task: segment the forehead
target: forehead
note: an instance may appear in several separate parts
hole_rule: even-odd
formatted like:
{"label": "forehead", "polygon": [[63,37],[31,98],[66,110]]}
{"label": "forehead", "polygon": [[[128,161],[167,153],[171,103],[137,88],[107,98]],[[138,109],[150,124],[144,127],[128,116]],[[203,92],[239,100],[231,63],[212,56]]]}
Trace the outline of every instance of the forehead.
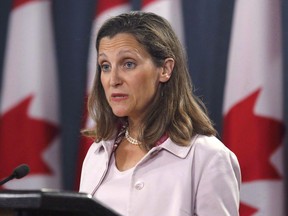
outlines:
{"label": "forehead", "polygon": [[118,58],[129,55],[129,57],[134,57],[140,59],[152,59],[152,57],[150,54],[142,44],[138,42],[138,41],[134,35],[127,33],[119,33],[112,37],[103,37],[100,41],[99,45],[99,49],[97,57],[99,60],[104,58],[105,60],[108,56],[108,58],[116,57]]}
{"label": "forehead", "polygon": [[109,49],[115,49],[125,47],[132,47],[145,50],[144,46],[140,43],[138,41],[134,35],[127,33],[119,33],[112,37],[106,36],[107,37],[103,37],[100,41],[99,46],[99,52]]}

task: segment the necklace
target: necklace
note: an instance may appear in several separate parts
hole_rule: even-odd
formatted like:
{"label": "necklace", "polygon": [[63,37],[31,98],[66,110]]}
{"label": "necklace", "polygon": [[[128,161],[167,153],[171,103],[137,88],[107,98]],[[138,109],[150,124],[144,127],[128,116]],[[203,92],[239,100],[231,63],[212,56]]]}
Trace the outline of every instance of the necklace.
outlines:
{"label": "necklace", "polygon": [[126,138],[128,142],[134,145],[139,145],[142,143],[136,139],[135,139],[129,135],[128,128],[128,126],[125,133],[125,138]]}

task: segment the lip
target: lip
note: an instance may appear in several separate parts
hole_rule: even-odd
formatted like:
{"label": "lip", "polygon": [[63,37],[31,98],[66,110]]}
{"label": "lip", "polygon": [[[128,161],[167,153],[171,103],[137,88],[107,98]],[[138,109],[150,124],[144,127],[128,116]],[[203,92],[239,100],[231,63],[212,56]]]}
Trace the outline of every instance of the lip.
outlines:
{"label": "lip", "polygon": [[128,96],[127,94],[119,93],[115,93],[111,94],[111,98],[110,96],[111,101],[118,102],[125,100],[129,97]]}

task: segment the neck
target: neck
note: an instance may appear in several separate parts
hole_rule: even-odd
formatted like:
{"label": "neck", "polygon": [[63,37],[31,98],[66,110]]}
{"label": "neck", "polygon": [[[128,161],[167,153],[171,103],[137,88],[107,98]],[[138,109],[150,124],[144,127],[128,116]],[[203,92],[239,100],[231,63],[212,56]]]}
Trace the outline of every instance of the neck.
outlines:
{"label": "neck", "polygon": [[137,123],[139,122],[134,120],[128,119],[129,135],[134,138],[137,137],[138,137],[140,125],[141,124]]}

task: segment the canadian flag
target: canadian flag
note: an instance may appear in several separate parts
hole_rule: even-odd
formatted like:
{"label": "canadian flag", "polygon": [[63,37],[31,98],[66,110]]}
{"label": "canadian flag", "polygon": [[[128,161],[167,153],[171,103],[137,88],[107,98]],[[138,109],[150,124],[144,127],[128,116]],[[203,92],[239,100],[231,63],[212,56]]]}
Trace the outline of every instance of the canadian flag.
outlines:
{"label": "canadian flag", "polygon": [[51,2],[48,0],[14,0],[10,16],[8,35],[5,54],[3,76],[3,81],[1,93],[0,118],[0,177],[1,179],[11,174],[14,168],[20,164],[24,163],[28,164],[30,168],[30,172],[27,177],[19,180],[13,180],[4,185],[5,188],[20,189],[61,188],[61,174],[59,156],[59,132],[57,86],[57,80],[55,55],[51,16]]}
{"label": "canadian flag", "polygon": [[281,7],[280,0],[256,0],[252,1],[245,0],[241,1],[235,1],[234,17],[228,64],[224,101],[224,119],[223,136],[224,142],[237,156],[239,160],[242,173],[242,181],[240,211],[240,216],[284,216],[283,155],[283,140],[285,131],[283,117],[283,88],[282,79],[283,73],[282,66],[281,23]]}
{"label": "canadian flag", "polygon": [[[131,7],[128,0],[116,0],[112,1],[102,0],[98,0],[96,5],[96,9],[95,18],[92,24],[89,53],[88,60],[87,88],[87,95],[88,95],[92,87],[93,82],[96,70],[97,60],[97,55],[95,47],[96,42],[96,38],[98,30],[104,22],[106,20],[109,18],[131,10]],[[79,154],[77,166],[76,181],[76,189],[78,189],[79,185],[81,170],[82,164],[85,156],[89,148],[93,141],[93,140],[82,136],[80,141]],[[85,107],[83,123],[84,128],[94,128],[94,123],[90,117],[88,116],[86,107],[87,101],[87,96],[84,101]]]}
{"label": "canadian flag", "polygon": [[182,44],[184,45],[184,35],[183,24],[182,5],[182,1],[180,0],[142,0],[141,3],[141,11],[150,12],[152,12],[165,18],[169,21],[177,35]]}

